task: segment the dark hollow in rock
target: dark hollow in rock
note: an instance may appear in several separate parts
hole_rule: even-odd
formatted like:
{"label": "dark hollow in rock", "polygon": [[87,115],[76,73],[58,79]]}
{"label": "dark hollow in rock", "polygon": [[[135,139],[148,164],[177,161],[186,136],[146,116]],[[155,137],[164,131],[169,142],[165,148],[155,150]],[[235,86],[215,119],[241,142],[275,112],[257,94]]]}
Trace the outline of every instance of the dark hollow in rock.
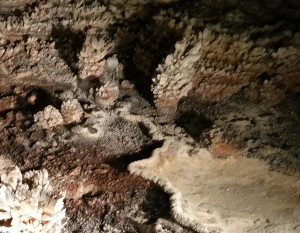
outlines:
{"label": "dark hollow in rock", "polygon": [[171,218],[170,211],[170,199],[169,195],[162,190],[159,186],[155,185],[154,188],[149,190],[144,201],[141,206],[142,208],[148,216],[149,218],[149,223],[153,223],[157,221],[160,218],[170,219]]}
{"label": "dark hollow in rock", "polygon": [[60,101],[51,93],[42,88],[39,88],[32,90],[28,95],[27,97],[30,98],[30,96],[35,96],[35,98],[34,102],[28,104],[28,110],[33,113],[33,114],[38,112],[39,111],[43,110],[46,106],[51,105],[55,107],[55,108],[59,108],[60,104],[61,101]]}
{"label": "dark hollow in rock", "polygon": [[55,42],[55,49],[57,49],[60,57],[64,60],[74,74],[78,74],[78,69],[77,65],[78,59],[78,53],[81,51],[83,43],[85,39],[85,34],[81,31],[76,31],[72,29],[68,26],[69,27],[66,27],[62,25],[55,25],[52,30],[51,35]]}
{"label": "dark hollow in rock", "polygon": [[123,172],[127,171],[127,168],[129,164],[135,161],[145,159],[151,157],[152,152],[156,149],[162,146],[163,142],[161,141],[153,141],[143,146],[142,146],[141,150],[137,153],[129,154],[125,154],[120,156],[116,158],[111,158],[105,161],[108,164],[114,168],[118,170]]}
{"label": "dark hollow in rock", "polygon": [[[147,4],[141,11],[137,12],[130,18],[123,22],[127,28],[126,30],[121,29],[122,32],[116,35],[118,43],[117,42],[116,50],[119,60],[124,66],[123,70],[125,79],[132,80],[140,95],[147,99],[148,101],[153,102],[153,93],[151,92],[152,78],[155,74],[155,70],[168,54],[174,53],[175,43],[183,37],[182,33],[170,28],[166,25],[159,25],[151,18],[163,7],[159,6],[155,6],[149,7]],[[113,25],[111,30],[117,30],[113,28],[118,28],[118,25]]]}
{"label": "dark hollow in rock", "polygon": [[213,123],[212,121],[206,118],[202,115],[194,111],[190,110],[190,111],[185,112],[179,116],[179,117],[175,122],[176,124],[185,129],[186,132],[193,137],[197,138],[201,135],[204,130],[211,127]]}

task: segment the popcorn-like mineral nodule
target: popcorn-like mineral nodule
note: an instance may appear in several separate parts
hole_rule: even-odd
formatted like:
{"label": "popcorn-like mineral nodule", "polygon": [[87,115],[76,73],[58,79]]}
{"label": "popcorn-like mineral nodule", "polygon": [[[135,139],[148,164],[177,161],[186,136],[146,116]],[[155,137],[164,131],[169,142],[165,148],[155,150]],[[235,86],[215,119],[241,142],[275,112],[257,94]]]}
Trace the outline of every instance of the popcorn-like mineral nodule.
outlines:
{"label": "popcorn-like mineral nodule", "polygon": [[65,195],[61,193],[53,193],[48,178],[48,173],[45,169],[27,172],[22,175],[18,167],[8,168],[5,173],[1,175],[0,190],[0,232],[8,232],[12,233],[21,232],[28,232],[59,233],[66,222],[65,210],[63,200]]}
{"label": "popcorn-like mineral nodule", "polygon": [[74,123],[79,122],[84,113],[82,108],[80,104],[77,99],[73,99],[71,100],[67,100],[63,102],[61,108],[61,112],[63,119],[66,124],[70,123]]}
{"label": "popcorn-like mineral nodule", "polygon": [[62,124],[63,123],[63,119],[61,114],[58,109],[50,105],[46,107],[45,106],[44,110],[40,111],[35,114],[34,115],[34,120],[37,126],[42,127],[40,128],[47,129],[52,128]]}

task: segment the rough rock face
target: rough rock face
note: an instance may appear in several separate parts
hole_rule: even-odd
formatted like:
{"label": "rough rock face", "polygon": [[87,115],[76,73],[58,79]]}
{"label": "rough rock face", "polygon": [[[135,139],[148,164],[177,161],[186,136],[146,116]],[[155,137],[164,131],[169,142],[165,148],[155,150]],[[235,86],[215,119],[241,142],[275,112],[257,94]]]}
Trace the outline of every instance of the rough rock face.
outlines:
{"label": "rough rock face", "polygon": [[[271,45],[273,38],[267,39],[263,43],[259,40],[250,40],[256,30],[251,30],[238,34],[231,34],[227,33],[216,25],[217,28],[208,27],[201,31],[195,43],[199,46],[198,52],[195,53],[194,61],[189,63],[195,72],[188,74],[186,78],[182,78],[188,87],[193,90],[193,94],[198,96],[205,101],[218,101],[231,96],[243,87],[256,84],[253,83],[261,82],[261,78],[267,79],[266,82],[260,83],[253,91],[253,87],[247,90],[252,101],[260,101],[274,105],[280,102],[284,98],[287,91],[299,91],[299,65],[300,57],[299,48],[295,48],[298,44],[293,42],[287,47],[282,47],[278,49],[274,49]],[[159,76],[154,79],[154,94],[157,103],[163,102],[164,98],[156,94],[158,89],[169,89],[178,90],[177,83],[169,82],[165,82],[164,76]],[[266,88],[268,88],[268,93],[274,92],[278,93],[277,98],[274,102],[270,95],[266,94]],[[175,65],[170,63],[163,65],[176,72],[177,76],[182,72],[173,70]],[[176,106],[179,98],[173,102],[170,94],[170,103]],[[188,69],[179,64],[176,65],[188,73]],[[190,24],[197,24],[197,19],[190,19]],[[177,80],[176,75],[172,75],[171,80]],[[178,49],[175,44],[175,54]],[[295,39],[298,36],[294,34]],[[179,97],[188,95],[184,94]]]}
{"label": "rough rock face", "polygon": [[59,126],[60,125],[62,125],[63,121],[63,119],[61,113],[57,109],[50,105],[43,110],[44,111],[37,112],[34,116],[34,120],[36,123],[36,125],[44,129],[47,129]]}
{"label": "rough rock face", "polygon": [[84,112],[80,104],[77,99],[73,99],[71,100],[67,100],[62,103],[61,108],[61,112],[64,123],[68,124],[69,123],[79,122],[80,121],[82,117]]}
{"label": "rough rock face", "polygon": [[113,84],[107,84],[105,85],[100,87],[96,94],[95,99],[96,103],[102,104],[104,105],[108,105],[112,103],[116,100],[118,99],[119,91],[119,87]]}
{"label": "rough rock face", "polygon": [[[105,0],[101,1],[53,0],[0,1],[0,161],[11,161],[23,171],[45,168],[49,172],[54,191],[66,191],[66,214],[70,219],[61,232],[146,232],[190,233],[196,231],[244,232],[251,231],[256,227],[261,231],[288,232],[299,231],[297,223],[298,204],[293,195],[298,195],[298,181],[300,174],[299,118],[300,64],[299,0],[277,1],[258,0],[248,1],[222,0]],[[10,165],[0,162],[0,170],[5,171]],[[158,186],[142,178],[158,181]],[[215,194],[211,200],[207,190]],[[130,174],[127,169],[129,164],[131,172],[142,176]],[[281,203],[276,210],[274,202]],[[169,203],[169,191],[173,197]],[[237,203],[243,207],[242,211],[237,207]],[[182,174],[177,179],[173,174]],[[176,144],[167,144],[171,140]],[[261,194],[257,199],[255,193]]]}
{"label": "rough rock face", "polygon": [[[177,94],[170,94],[170,89],[178,90],[177,84],[166,82],[164,77],[153,73],[154,64],[151,60],[158,60],[152,53],[160,54],[161,44],[151,37],[151,30],[142,29],[137,35],[138,43],[133,47],[134,53],[133,58],[137,67],[147,75],[154,78],[153,87],[155,102],[159,105],[167,101],[166,94],[170,98],[168,106],[172,105],[176,106],[179,99],[193,86],[193,91],[203,99],[209,101],[227,98],[249,84],[254,85],[260,77],[264,77],[273,83],[267,87],[280,95],[274,104],[285,96],[285,92],[299,90],[299,32],[291,24],[279,35],[284,25],[288,25],[293,18],[287,17],[278,23],[274,16],[269,16],[268,10],[277,10],[279,15],[292,10],[280,2],[265,9],[255,2],[251,4],[226,1],[214,9],[212,4],[219,4],[217,0],[210,3],[191,3],[186,5],[182,3],[161,11],[153,16],[149,24],[157,37],[166,34],[161,38],[168,41],[168,34],[179,38],[189,34],[200,35],[193,43],[201,47],[195,55],[194,61],[188,64],[192,67],[187,68],[180,64],[156,64],[158,73],[169,72],[169,76],[176,76],[166,69],[172,69],[177,75],[182,72],[175,69],[185,69],[186,77],[179,80],[187,86]],[[79,69],[79,77],[83,79],[90,77],[100,77],[104,70],[108,53],[113,47],[115,37],[107,34],[110,27],[114,28],[114,22],[122,23],[127,18],[133,17],[135,12],[142,11],[149,4],[165,4],[173,1],[151,1],[143,2],[113,1],[108,5],[100,5],[95,2],[86,4],[64,1],[53,0],[40,3],[28,12],[24,6],[35,1],[29,1],[17,7],[14,2],[1,4],[8,14],[18,7],[21,15],[10,15],[6,21],[3,15],[2,25],[0,56],[3,62],[1,69],[1,75],[8,78],[0,79],[5,83],[9,79],[11,83],[20,79],[27,84],[38,85],[47,80],[49,84],[57,83],[67,85],[74,85],[74,76],[70,70],[74,71]],[[248,89],[251,100],[270,102],[263,86],[261,90]],[[208,17],[211,12],[226,11],[226,3],[229,8],[235,8],[222,16],[217,14],[213,20]],[[84,43],[73,41],[71,33],[85,34]],[[265,14],[261,25],[253,21],[255,15]],[[82,47],[77,59],[71,46],[78,48]],[[65,40],[57,38],[64,34],[68,36]],[[167,89],[163,96],[157,91]],[[65,66],[61,59],[62,57],[70,67]],[[167,45],[171,49],[179,50],[175,46]],[[52,35],[55,42],[48,43]],[[189,14],[181,9],[190,10]],[[167,25],[165,31],[161,25]],[[247,7],[254,11],[247,12]],[[292,1],[290,5],[298,5]],[[199,11],[198,16],[193,12]],[[126,6],[121,9],[120,5]],[[25,34],[27,39],[23,40]]]}
{"label": "rough rock face", "polygon": [[183,41],[177,42],[175,45],[175,50],[174,54],[167,56],[164,64],[159,66],[157,69],[158,75],[154,78],[153,91],[152,89],[155,99],[155,103],[157,107],[171,107],[177,104],[180,98],[187,95],[188,91],[192,88],[192,84],[191,79],[193,75],[194,71],[194,65],[200,57],[201,44],[197,42],[197,36],[193,36],[190,38],[184,38]]}
{"label": "rough rock face", "polygon": [[92,36],[87,36],[82,49],[79,56],[79,62],[78,66],[80,70],[80,78],[85,79],[90,77],[95,78],[99,78],[103,72],[106,64],[105,56],[107,56],[109,52],[112,48],[113,47],[113,43],[103,36],[99,39],[98,40],[96,36],[90,35]]}
{"label": "rough rock face", "polygon": [[[152,180],[164,187],[165,191],[171,194],[172,216],[183,224],[190,226],[198,232],[294,232],[298,232],[298,225],[300,209],[298,197],[300,190],[300,181],[295,177],[268,172],[264,163],[253,159],[248,159],[241,157],[232,157],[215,159],[207,150],[189,146],[183,142],[173,138],[166,141],[162,147],[154,151],[151,158],[132,163],[128,168],[131,172]],[[294,211],[281,215],[286,208],[290,208]],[[272,223],[273,218],[276,224]]]}
{"label": "rough rock face", "polygon": [[39,39],[33,36],[28,38],[27,40],[21,41],[18,39],[10,38],[6,38],[6,36],[2,36],[0,44],[0,55],[2,63],[0,69],[1,81],[2,85],[10,84],[9,85],[21,84],[42,86],[48,83],[48,86],[52,86],[56,84],[61,84],[60,88],[73,86],[75,81],[74,77],[65,63],[59,56],[57,51],[54,47],[54,43],[49,43],[43,37]]}
{"label": "rough rock face", "polygon": [[[265,76],[267,80],[252,90],[250,83],[249,95],[253,92],[257,91],[256,98],[252,96],[251,100],[256,101],[261,101],[274,105],[280,102],[285,96],[286,90],[295,90],[299,89],[299,80],[294,76],[299,76],[300,70],[295,67],[299,67],[300,56],[299,49],[295,48],[281,48],[274,52],[273,49],[268,49],[259,46],[245,37],[244,38],[238,35],[229,36],[227,35],[215,35],[208,30],[204,30],[202,39],[203,49],[201,60],[199,60],[199,66],[194,77],[195,90],[203,100],[220,100],[229,97],[241,89],[241,87],[248,86],[250,82],[261,82],[260,77]],[[273,101],[269,93],[273,93],[276,92],[277,100]],[[293,82],[293,87],[286,81]]]}

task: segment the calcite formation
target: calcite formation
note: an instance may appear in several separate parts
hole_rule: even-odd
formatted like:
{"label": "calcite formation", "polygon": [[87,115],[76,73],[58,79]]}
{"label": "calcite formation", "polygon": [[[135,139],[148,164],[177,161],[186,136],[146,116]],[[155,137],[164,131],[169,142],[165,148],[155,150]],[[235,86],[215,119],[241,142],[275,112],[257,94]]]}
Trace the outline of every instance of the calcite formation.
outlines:
{"label": "calcite formation", "polygon": [[79,122],[80,121],[82,117],[84,112],[80,104],[77,99],[73,99],[71,100],[67,100],[62,103],[61,108],[61,114],[63,119],[66,124]]}
{"label": "calcite formation", "polygon": [[[195,44],[201,45],[197,54],[199,58],[194,61],[195,64],[191,73],[186,76],[189,78],[184,78],[186,85],[190,86],[189,90],[193,89],[193,95],[198,96],[203,100],[210,101],[218,101],[229,97],[249,84],[252,80],[259,82],[259,77],[264,75],[272,79],[273,86],[266,82],[264,86],[260,83],[255,91],[262,92],[258,97],[260,101],[272,103],[274,105],[280,102],[284,98],[286,90],[297,91],[299,87],[299,73],[300,75],[299,64],[300,58],[298,49],[294,48],[281,48],[276,51],[259,46],[258,43],[249,39],[250,34],[234,35],[216,33],[206,27],[199,35],[198,40]],[[156,94],[158,89],[163,89],[165,88],[177,90],[176,84],[169,82],[164,82],[164,77],[157,76],[154,80],[154,86],[153,90],[158,107],[162,101],[166,98]],[[273,101],[263,93],[266,88],[268,86],[268,93],[279,92],[278,100]],[[172,102],[175,107],[179,98],[188,94],[186,93]],[[176,75],[172,75],[172,80],[176,79]],[[173,64],[169,64],[170,70]]]}
{"label": "calcite formation", "polygon": [[113,84],[106,84],[102,86],[97,90],[95,98],[96,103],[102,104],[104,105],[108,105],[112,104],[115,100],[117,100],[119,93],[119,89],[117,85]]}
{"label": "calcite formation", "polygon": [[24,41],[14,41],[14,39],[2,37],[0,44],[0,57],[2,62],[0,68],[0,75],[4,77],[0,79],[1,84],[11,84],[9,85],[19,84],[35,86],[52,86],[56,84],[60,84],[60,88],[67,87],[71,87],[75,85],[75,78],[63,60],[59,56],[57,51],[54,47],[54,43],[50,43],[45,40],[45,38],[41,39],[34,37],[30,37]]}
{"label": "calcite formation", "polygon": [[48,178],[48,173],[45,169],[36,171],[31,171],[27,172],[22,175],[18,167],[10,169],[6,168],[6,173],[1,174],[0,193],[0,206],[1,210],[0,219],[0,232],[9,232],[13,233],[18,232],[27,232],[36,233],[40,232],[51,233],[59,233],[66,222],[64,204],[63,202],[64,196],[63,194],[56,194],[51,191],[51,187]]}
{"label": "calcite formation", "polygon": [[251,79],[256,78],[264,72],[270,69],[270,64],[266,63],[267,54],[265,49],[261,47],[255,47],[251,41],[247,40],[247,38],[239,35],[234,35],[232,36],[224,34],[219,35],[212,32],[208,29],[205,29],[201,34],[199,42],[202,44],[202,55],[198,63],[199,64],[193,81],[195,86],[195,91],[205,100],[209,99],[220,100],[230,96],[238,91],[242,87],[248,84]]}
{"label": "calcite formation", "polygon": [[[150,158],[134,162],[129,165],[129,172],[140,175],[157,183],[163,187],[165,191],[171,194],[171,205],[173,217],[182,224],[188,225],[197,231],[206,233],[217,232],[279,232],[298,232],[298,226],[300,209],[298,203],[298,197],[300,190],[300,183],[297,178],[268,171],[265,164],[261,161],[239,157],[216,158],[204,148],[198,148],[190,145],[183,140],[179,140],[175,138],[170,138],[164,142],[163,146],[155,150]],[[293,210],[282,215],[282,211],[288,208],[292,208]]]}
{"label": "calcite formation", "polygon": [[[58,84],[60,88],[76,88],[76,79],[99,78],[110,65],[107,58],[110,57],[113,49],[119,49],[115,42],[120,42],[114,32],[127,31],[132,37],[132,58],[135,65],[149,79],[153,79],[152,88],[155,102],[158,107],[176,106],[180,98],[190,93],[206,101],[218,101],[227,98],[262,77],[272,80],[272,85],[268,85],[267,89],[258,82],[260,90],[248,88],[249,99],[261,102],[268,102],[268,97],[263,93],[271,91],[280,92],[278,100],[274,100],[274,105],[284,97],[286,92],[299,90],[299,33],[291,27],[286,28],[279,36],[278,34],[287,22],[280,22],[262,17],[261,21],[267,21],[264,26],[259,25],[253,20],[255,12],[265,11],[256,3],[239,3],[232,1],[220,4],[219,8],[214,8],[214,3],[195,2],[185,5],[179,2],[178,6],[161,9],[148,20],[149,14],[147,10],[150,5],[163,6],[175,1],[132,1],[120,0],[97,2],[90,2],[50,0],[39,2],[27,0],[18,5],[15,1],[2,2],[0,25],[2,29],[0,36],[0,55],[2,62],[0,69],[1,83],[21,83],[40,86]],[[179,44],[187,43],[182,41],[188,41],[197,47],[201,47],[194,55],[193,61],[189,61],[188,67],[180,67],[180,57],[176,58]],[[72,39],[72,46],[70,46],[69,32],[82,35],[85,39],[83,43]],[[140,20],[145,20],[147,26],[136,29],[136,16],[140,12]],[[278,9],[281,3],[269,6]],[[208,15],[214,12],[216,16],[212,18]],[[21,14],[13,14],[14,10],[18,10]],[[129,29],[125,29],[119,25],[127,25]],[[168,60],[174,55],[172,63]],[[250,13],[247,9],[254,9]],[[189,35],[195,39],[188,39]],[[226,4],[230,10],[226,10]]]}
{"label": "calcite formation", "polygon": [[274,67],[276,67],[276,70],[271,69],[271,71],[275,77],[274,78],[274,82],[281,84],[285,85],[284,86],[287,90],[295,92],[300,90],[300,83],[299,79],[300,67],[300,48],[289,47],[285,47],[283,48],[279,48],[277,52],[273,53],[272,56],[274,64]]}
{"label": "calcite formation", "polygon": [[[220,17],[217,24],[204,24],[208,12],[213,12],[213,4],[204,3],[201,7],[195,3],[193,13],[189,14],[177,8],[170,8],[167,10],[163,10],[153,17],[158,22],[164,22],[168,29],[172,29],[177,35],[196,34],[200,33],[197,43],[202,45],[198,53],[199,58],[194,66],[195,72],[192,72],[193,79],[187,78],[185,82],[192,86],[190,94],[197,97],[204,101],[218,101],[228,98],[250,84],[252,82],[259,81],[263,78],[272,79],[272,85],[268,85],[268,91],[278,93],[277,100],[273,101],[263,94],[266,90],[266,86],[262,86],[263,80],[259,85],[254,92],[261,92],[257,101],[263,103],[267,102],[271,105],[275,105],[282,100],[287,92],[291,91],[296,92],[299,88],[299,63],[300,59],[299,54],[299,33],[293,33],[287,29],[279,36],[276,32],[280,26],[280,22],[269,25],[259,26],[249,26],[242,30],[240,27],[246,24],[246,16],[250,12],[243,12],[245,6],[240,6],[242,10],[231,11],[223,17],[218,15],[216,18]],[[153,87],[155,102],[159,103],[164,101],[165,97],[160,97],[156,94],[158,89],[162,89],[167,88],[176,90],[177,87],[168,82],[162,88],[158,78],[155,74],[154,79]],[[282,47],[278,48],[273,44],[282,44]],[[228,6],[237,4],[227,1]],[[178,101],[173,101],[173,106],[176,106]],[[269,36],[257,36],[257,34],[261,35],[264,33]],[[226,7],[222,4],[221,10]],[[159,67],[164,66],[163,62]],[[195,10],[200,8],[205,10]]]}
{"label": "calcite formation", "polygon": [[153,80],[153,92],[155,99],[155,103],[157,107],[169,107],[176,106],[180,98],[187,95],[188,91],[192,88],[192,84],[191,80],[194,72],[194,64],[199,60],[200,56],[201,43],[198,43],[197,36],[193,36],[190,38],[186,38],[179,42],[175,43],[175,50],[174,54],[171,54],[166,57],[164,64],[160,65],[157,69],[158,74]]}
{"label": "calcite formation", "polygon": [[[246,36],[235,35],[231,36],[225,34],[217,35],[206,28],[202,34],[201,42],[203,51],[201,59],[198,62],[198,67],[193,80],[196,93],[204,100],[221,100],[230,96],[235,93],[243,87],[248,86],[251,81],[255,80],[259,80],[260,77],[265,76],[269,79],[273,79],[268,84],[268,80],[262,85],[263,80],[260,84],[264,90],[268,85],[269,93],[280,91],[283,92],[280,96],[279,101],[283,99],[286,90],[291,88],[286,80],[293,83],[295,90],[299,87],[299,82],[293,77],[299,75],[298,63],[300,59],[298,49],[281,48],[276,52],[272,54],[272,49],[268,49],[260,46],[249,39],[250,35]],[[259,100],[270,99],[263,94],[260,94]],[[262,92],[265,92],[259,88],[255,89]],[[273,104],[279,103],[276,100]],[[290,52],[290,56],[285,55]],[[273,102],[268,100],[264,102]],[[271,82],[274,84],[270,87]]]}
{"label": "calcite formation", "polygon": [[[2,0],[0,6],[0,156],[8,157],[23,170],[45,168],[52,174],[55,188],[66,190],[68,209],[72,221],[66,228],[66,232],[194,232],[299,232],[299,178],[299,133],[300,49],[299,0],[277,1],[258,0],[248,1],[222,0],[47,0]],[[34,227],[41,232],[59,232],[64,223],[63,195],[51,193],[46,171],[28,172],[23,177],[17,168],[1,177],[0,202],[1,231],[25,232]],[[147,202],[154,197],[146,189],[154,184],[125,171],[128,163],[130,172],[156,182],[171,195],[171,215],[160,204],[168,205],[167,198],[160,202],[154,200],[157,209]],[[156,148],[151,158],[133,162],[148,155]],[[1,171],[7,168],[0,163]]]}
{"label": "calcite formation", "polygon": [[[76,84],[76,78],[64,61],[60,57],[55,47],[61,47],[53,42],[51,37],[56,27],[60,28],[60,36],[64,35],[64,29],[71,25],[73,30],[78,31],[82,30],[88,26],[93,28],[104,29],[111,23],[113,23],[113,17],[105,6],[98,5],[88,6],[81,5],[80,2],[73,4],[69,1],[64,1],[55,0],[39,2],[30,12],[24,10],[27,4],[31,4],[36,1],[25,1],[17,4],[16,1],[2,2],[0,4],[7,12],[12,12],[15,10],[21,10],[21,16],[10,15],[7,19],[1,16],[0,24],[2,29],[0,36],[1,41],[0,46],[0,55],[2,62],[0,69],[0,75],[6,78],[0,80],[4,84],[9,80],[9,84],[18,83],[23,83],[27,85],[51,86],[54,84],[60,84],[60,88],[67,88]],[[24,35],[27,39],[23,40]],[[67,52],[71,55],[72,51]],[[66,46],[62,50],[68,48]]]}
{"label": "calcite formation", "polygon": [[54,107],[50,105],[46,107],[44,107],[46,108],[42,111],[37,112],[34,116],[34,120],[37,126],[42,128],[45,129],[50,129],[54,127],[56,127],[63,124],[63,118],[59,110]]}
{"label": "calcite formation", "polygon": [[85,41],[83,45],[83,47],[79,55],[79,64],[78,66],[80,70],[80,75],[79,73],[80,78],[84,79],[91,78],[91,79],[100,78],[100,77],[104,70],[106,65],[106,60],[105,58],[113,47],[113,44],[108,38],[102,37],[98,39],[97,38],[96,36],[88,36]]}

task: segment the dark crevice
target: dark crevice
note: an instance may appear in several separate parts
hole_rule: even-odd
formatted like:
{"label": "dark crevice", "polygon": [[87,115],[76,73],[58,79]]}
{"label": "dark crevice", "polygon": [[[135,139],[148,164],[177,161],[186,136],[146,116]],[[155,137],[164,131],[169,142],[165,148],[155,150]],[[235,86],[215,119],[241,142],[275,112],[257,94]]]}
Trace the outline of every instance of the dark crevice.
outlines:
{"label": "dark crevice", "polygon": [[166,219],[170,219],[171,218],[171,214],[170,207],[171,206],[170,199],[170,195],[165,192],[162,188],[155,184],[153,184],[153,188],[149,190],[144,201],[141,206],[142,210],[147,214],[149,219],[148,222],[150,224],[154,223],[160,218]]}
{"label": "dark crevice", "polygon": [[46,106],[51,105],[59,109],[59,107],[61,103],[61,101],[52,94],[49,92],[41,88],[39,88],[32,90],[27,96],[28,99],[31,96],[36,99],[30,104],[29,102],[27,110],[34,114],[38,112],[39,111],[43,110]]}
{"label": "dark crevice", "polygon": [[265,80],[270,81],[271,79],[271,78],[268,73],[264,72],[258,77],[258,78],[261,83],[263,83]]}
{"label": "dark crevice", "polygon": [[192,110],[182,113],[175,121],[175,123],[179,126],[185,129],[186,132],[190,135],[195,138],[199,138],[199,137],[204,131],[205,130],[211,127],[212,127],[213,123],[210,119],[208,119],[201,114],[198,113]]}
{"label": "dark crevice", "polygon": [[59,24],[54,26],[51,32],[51,37],[54,39],[55,43],[55,49],[57,49],[60,57],[64,60],[74,74],[77,75],[79,70],[77,66],[78,59],[78,55],[82,48],[85,38],[85,33],[82,31],[77,31],[73,30],[70,26],[64,26]]}
{"label": "dark crevice", "polygon": [[148,138],[152,138],[151,137],[149,130],[150,131],[149,129],[144,123],[140,122],[139,121],[138,125],[143,134],[147,136]]}
{"label": "dark crevice", "polygon": [[154,141],[150,144],[144,145],[140,151],[140,152],[133,154],[129,154],[123,155],[117,158],[112,158],[105,161],[105,163],[109,164],[109,165],[118,170],[121,172],[123,172],[127,171],[127,168],[129,164],[135,161],[144,159],[149,158],[154,150],[162,146],[163,142],[161,141]]}
{"label": "dark crevice", "polygon": [[124,66],[123,70],[125,79],[132,80],[141,96],[148,100],[151,103],[153,103],[153,95],[151,91],[152,79],[156,72],[156,68],[161,64],[166,56],[174,51],[176,42],[182,38],[182,33],[169,28],[167,25],[155,22],[152,17],[162,9],[167,9],[168,5],[161,6],[145,5],[141,11],[137,12],[130,18],[121,24],[112,25],[109,30],[113,35],[115,32],[117,39],[116,51],[119,60]]}
{"label": "dark crevice", "polygon": [[[13,219],[14,218],[10,218],[8,219],[0,220],[0,226],[6,227],[9,228],[11,227],[11,223]],[[5,211],[0,211],[0,212],[4,212]]]}

